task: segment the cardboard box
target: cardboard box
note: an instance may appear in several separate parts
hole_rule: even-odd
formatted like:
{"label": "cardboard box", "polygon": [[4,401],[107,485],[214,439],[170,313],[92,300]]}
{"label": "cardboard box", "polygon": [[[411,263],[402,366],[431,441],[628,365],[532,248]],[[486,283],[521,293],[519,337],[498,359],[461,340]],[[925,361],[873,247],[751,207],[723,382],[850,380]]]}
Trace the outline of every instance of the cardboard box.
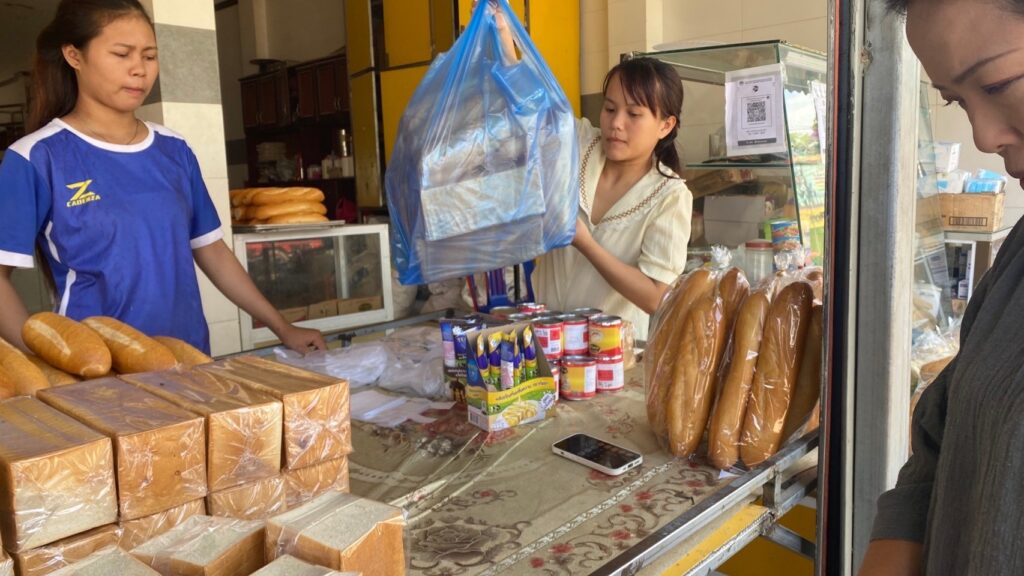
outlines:
{"label": "cardboard box", "polygon": [[181,524],[190,517],[206,514],[205,499],[201,498],[177,507],[156,514],[133,520],[120,522],[119,527],[121,532],[119,545],[126,550],[130,550],[155,537],[160,535]]}
{"label": "cardboard box", "polygon": [[[466,390],[469,422],[484,430],[495,431],[542,420],[553,413],[559,392],[546,359],[538,344],[537,363],[537,376],[507,390],[499,390],[486,384],[481,377],[476,354],[468,354],[467,381]],[[477,350],[477,341],[494,333],[515,330],[518,335],[529,323],[524,322],[469,332],[469,351]]]}
{"label": "cardboard box", "polygon": [[43,576],[80,561],[100,550],[117,546],[119,539],[119,533],[116,525],[108,525],[43,546],[18,553],[12,554],[18,576]]}
{"label": "cardboard box", "polygon": [[718,193],[735,186],[756,181],[758,177],[752,169],[721,169],[711,170],[705,169],[693,170],[684,170],[683,177],[694,199]]}
{"label": "cardboard box", "polygon": [[342,299],[337,301],[337,314],[340,315],[352,314],[369,311],[383,309],[383,298],[381,294],[373,296],[358,298]]}
{"label": "cardboard box", "polygon": [[212,493],[207,498],[207,508],[210,515],[215,516],[245,520],[263,520],[287,511],[285,483],[282,477],[278,476],[261,480]]}
{"label": "cardboard box", "polygon": [[331,490],[349,493],[349,463],[347,457],[342,457],[312,466],[285,471],[282,475],[284,480],[287,505],[288,509],[300,506]]}
{"label": "cardboard box", "polygon": [[110,439],[72,418],[31,397],[19,396],[0,403],[0,490],[0,524],[4,548],[10,552],[19,552],[47,544],[116,521],[117,511],[113,448]]}
{"label": "cardboard box", "polygon": [[53,572],[51,576],[80,576],[84,574],[93,574],[125,576],[160,576],[160,572],[156,571],[134,558],[122,549],[117,547],[110,547],[97,552],[72,565]]}
{"label": "cardboard box", "polygon": [[352,451],[349,394],[347,381],[304,370],[280,363],[252,356],[243,356],[196,367],[201,371],[232,380],[245,388],[271,395],[283,403],[283,440],[284,468],[291,469],[304,467],[348,455]]}
{"label": "cardboard box", "polygon": [[132,550],[131,555],[165,575],[186,576],[209,576],[250,574],[265,565],[263,554],[265,529],[262,521],[237,520],[200,515],[191,517],[182,524]]}
{"label": "cardboard box", "polygon": [[184,409],[206,417],[207,437],[207,472],[209,491],[214,492],[278,475],[280,471],[283,427],[283,408],[281,402],[267,394],[244,388],[234,381],[196,370],[181,369],[121,376],[123,380]]}
{"label": "cardboard box", "polygon": [[205,423],[203,418],[117,378],[103,378],[38,391],[37,398],[110,437],[114,443],[119,510],[121,519],[128,520],[158,513],[207,495],[206,442]]}
{"label": "cardboard box", "polygon": [[767,217],[766,199],[765,195],[732,195],[730,196],[709,196],[705,198],[704,217],[705,238],[709,244],[719,244],[731,247],[739,246],[750,240],[757,239],[762,226]]}
{"label": "cardboard box", "polygon": [[404,513],[400,508],[343,493],[333,491],[324,494],[309,503],[267,521],[266,538],[266,558],[270,561],[287,554],[305,561],[341,571],[356,571],[375,576],[400,576],[406,573],[404,533],[406,523]]}
{"label": "cardboard box", "polygon": [[992,194],[988,193],[964,193],[960,194],[939,194],[931,198],[938,198],[940,215],[943,229],[949,231],[978,232],[993,232],[1001,229],[1003,225],[1005,193]]}

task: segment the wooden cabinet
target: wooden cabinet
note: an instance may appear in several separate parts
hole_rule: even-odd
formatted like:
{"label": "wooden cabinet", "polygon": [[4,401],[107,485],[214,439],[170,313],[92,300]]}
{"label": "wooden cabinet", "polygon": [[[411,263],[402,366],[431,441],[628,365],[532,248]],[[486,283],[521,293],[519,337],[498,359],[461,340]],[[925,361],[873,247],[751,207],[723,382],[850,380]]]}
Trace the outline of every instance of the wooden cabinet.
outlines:
{"label": "wooden cabinet", "polygon": [[296,86],[296,116],[300,119],[326,119],[347,117],[349,106],[348,78],[345,57],[334,57],[297,67],[295,72]]}
{"label": "wooden cabinet", "polygon": [[243,127],[248,128],[271,127],[287,124],[290,120],[290,105],[287,70],[277,71],[244,78],[241,82]]}

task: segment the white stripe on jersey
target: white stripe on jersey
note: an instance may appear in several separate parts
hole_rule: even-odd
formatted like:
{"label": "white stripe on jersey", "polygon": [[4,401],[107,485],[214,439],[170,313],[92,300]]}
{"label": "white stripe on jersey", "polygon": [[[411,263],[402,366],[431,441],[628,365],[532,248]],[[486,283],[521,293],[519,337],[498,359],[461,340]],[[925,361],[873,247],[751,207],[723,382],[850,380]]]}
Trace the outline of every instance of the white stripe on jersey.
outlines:
{"label": "white stripe on jersey", "polygon": [[65,286],[58,313],[63,316],[66,316],[67,309],[70,296],[71,289],[76,279],[76,274],[75,270],[69,268],[66,277]]}
{"label": "white stripe on jersey", "polygon": [[219,228],[218,228],[208,233],[193,239],[190,242],[191,249],[195,250],[210,245],[224,237],[223,231]]}
{"label": "white stripe on jersey", "polygon": [[34,268],[34,257],[31,255],[27,255],[19,253],[0,250],[0,265],[9,266],[19,268]]}

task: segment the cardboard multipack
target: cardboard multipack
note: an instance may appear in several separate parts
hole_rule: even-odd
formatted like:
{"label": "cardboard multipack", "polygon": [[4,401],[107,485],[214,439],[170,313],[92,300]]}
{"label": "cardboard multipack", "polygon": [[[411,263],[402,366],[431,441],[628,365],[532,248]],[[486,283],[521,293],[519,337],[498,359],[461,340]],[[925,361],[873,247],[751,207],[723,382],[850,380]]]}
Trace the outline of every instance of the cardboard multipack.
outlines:
{"label": "cardboard multipack", "polygon": [[275,516],[287,510],[285,483],[283,478],[280,475],[268,478],[211,493],[207,496],[207,510],[210,515],[229,518],[248,520],[260,520]]}
{"label": "cardboard multipack", "polygon": [[53,572],[51,576],[161,576],[159,573],[133,557],[119,547],[110,547],[96,552],[85,558],[73,564]]}
{"label": "cardboard multipack", "polygon": [[119,522],[120,536],[119,546],[127,550],[131,550],[149,540],[166,532],[183,523],[193,516],[206,514],[205,499],[201,498],[162,512],[130,521]]}
{"label": "cardboard multipack", "polygon": [[0,503],[0,525],[4,548],[12,553],[41,546],[116,521],[117,505],[112,444],[109,438],[37,400],[26,396],[19,396],[0,403],[0,489],[2,496]]}
{"label": "cardboard multipack", "polygon": [[537,376],[530,378],[523,376],[519,384],[503,389],[485,380],[481,373],[479,361],[474,351],[478,350],[478,342],[481,338],[486,339],[492,334],[514,332],[521,337],[524,328],[531,325],[524,322],[470,332],[467,377],[467,395],[469,422],[487,431],[495,431],[542,420],[553,414],[559,393],[549,365],[538,344],[536,350]]}
{"label": "cardboard multipack", "polygon": [[289,555],[284,555],[275,560],[263,568],[253,574],[252,576],[360,576],[359,572],[340,572],[316,565],[305,562]]}
{"label": "cardboard multipack", "polygon": [[130,551],[133,556],[166,576],[229,576],[250,574],[265,565],[263,554],[264,534],[264,522],[239,520],[200,515],[191,517],[182,524]]}
{"label": "cardboard multipack", "polygon": [[311,465],[348,455],[352,449],[348,381],[322,375],[276,362],[252,356],[243,356],[200,366],[199,370],[234,381],[243,387],[271,395],[283,403],[284,433],[283,447],[285,468],[292,469]]}
{"label": "cardboard multipack", "polygon": [[176,507],[207,495],[205,422],[203,418],[116,378],[103,378],[42,390],[36,395],[39,399],[110,437],[114,442],[120,519],[127,520],[139,518]]}
{"label": "cardboard multipack", "polygon": [[12,554],[18,576],[43,576],[80,561],[100,550],[117,546],[119,541],[119,531],[116,525],[107,525],[43,546]]}
{"label": "cardboard multipack", "polygon": [[305,561],[341,571],[356,571],[377,576],[399,576],[405,574],[406,567],[404,541],[405,513],[399,508],[332,490],[306,504],[267,521],[266,554],[268,561],[288,554]]}
{"label": "cardboard multipack", "polygon": [[280,471],[283,427],[282,404],[276,398],[239,385],[236,381],[193,369],[184,369],[122,376],[122,379],[180,407],[205,417],[207,429],[207,468],[209,491],[214,492],[278,475]]}
{"label": "cardboard multipack", "polygon": [[343,457],[307,467],[285,471],[282,475],[285,482],[285,486],[287,505],[289,509],[302,505],[312,500],[321,494],[330,490],[349,492],[349,466],[348,457]]}

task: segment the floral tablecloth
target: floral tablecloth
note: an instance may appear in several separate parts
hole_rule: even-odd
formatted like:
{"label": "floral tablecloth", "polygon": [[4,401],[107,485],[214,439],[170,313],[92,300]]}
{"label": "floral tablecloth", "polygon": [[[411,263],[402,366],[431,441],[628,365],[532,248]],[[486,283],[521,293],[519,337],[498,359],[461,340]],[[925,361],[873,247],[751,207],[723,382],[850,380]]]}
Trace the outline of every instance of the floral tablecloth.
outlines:
{"label": "floral tablecloth", "polygon": [[[702,464],[672,459],[662,452],[647,426],[643,400],[642,372],[639,368],[628,372],[625,390],[581,402],[560,402],[555,416],[544,421],[489,435],[467,423],[465,411],[457,408],[426,414],[438,419],[430,424],[407,424],[395,430],[354,422],[354,453],[350,460],[351,490],[356,494],[402,506],[409,512],[411,573],[429,576],[511,574],[587,574],[669,522],[723,485],[719,483],[717,470]],[[581,430],[643,453],[644,465],[618,477],[609,477],[551,453],[551,443]]]}

